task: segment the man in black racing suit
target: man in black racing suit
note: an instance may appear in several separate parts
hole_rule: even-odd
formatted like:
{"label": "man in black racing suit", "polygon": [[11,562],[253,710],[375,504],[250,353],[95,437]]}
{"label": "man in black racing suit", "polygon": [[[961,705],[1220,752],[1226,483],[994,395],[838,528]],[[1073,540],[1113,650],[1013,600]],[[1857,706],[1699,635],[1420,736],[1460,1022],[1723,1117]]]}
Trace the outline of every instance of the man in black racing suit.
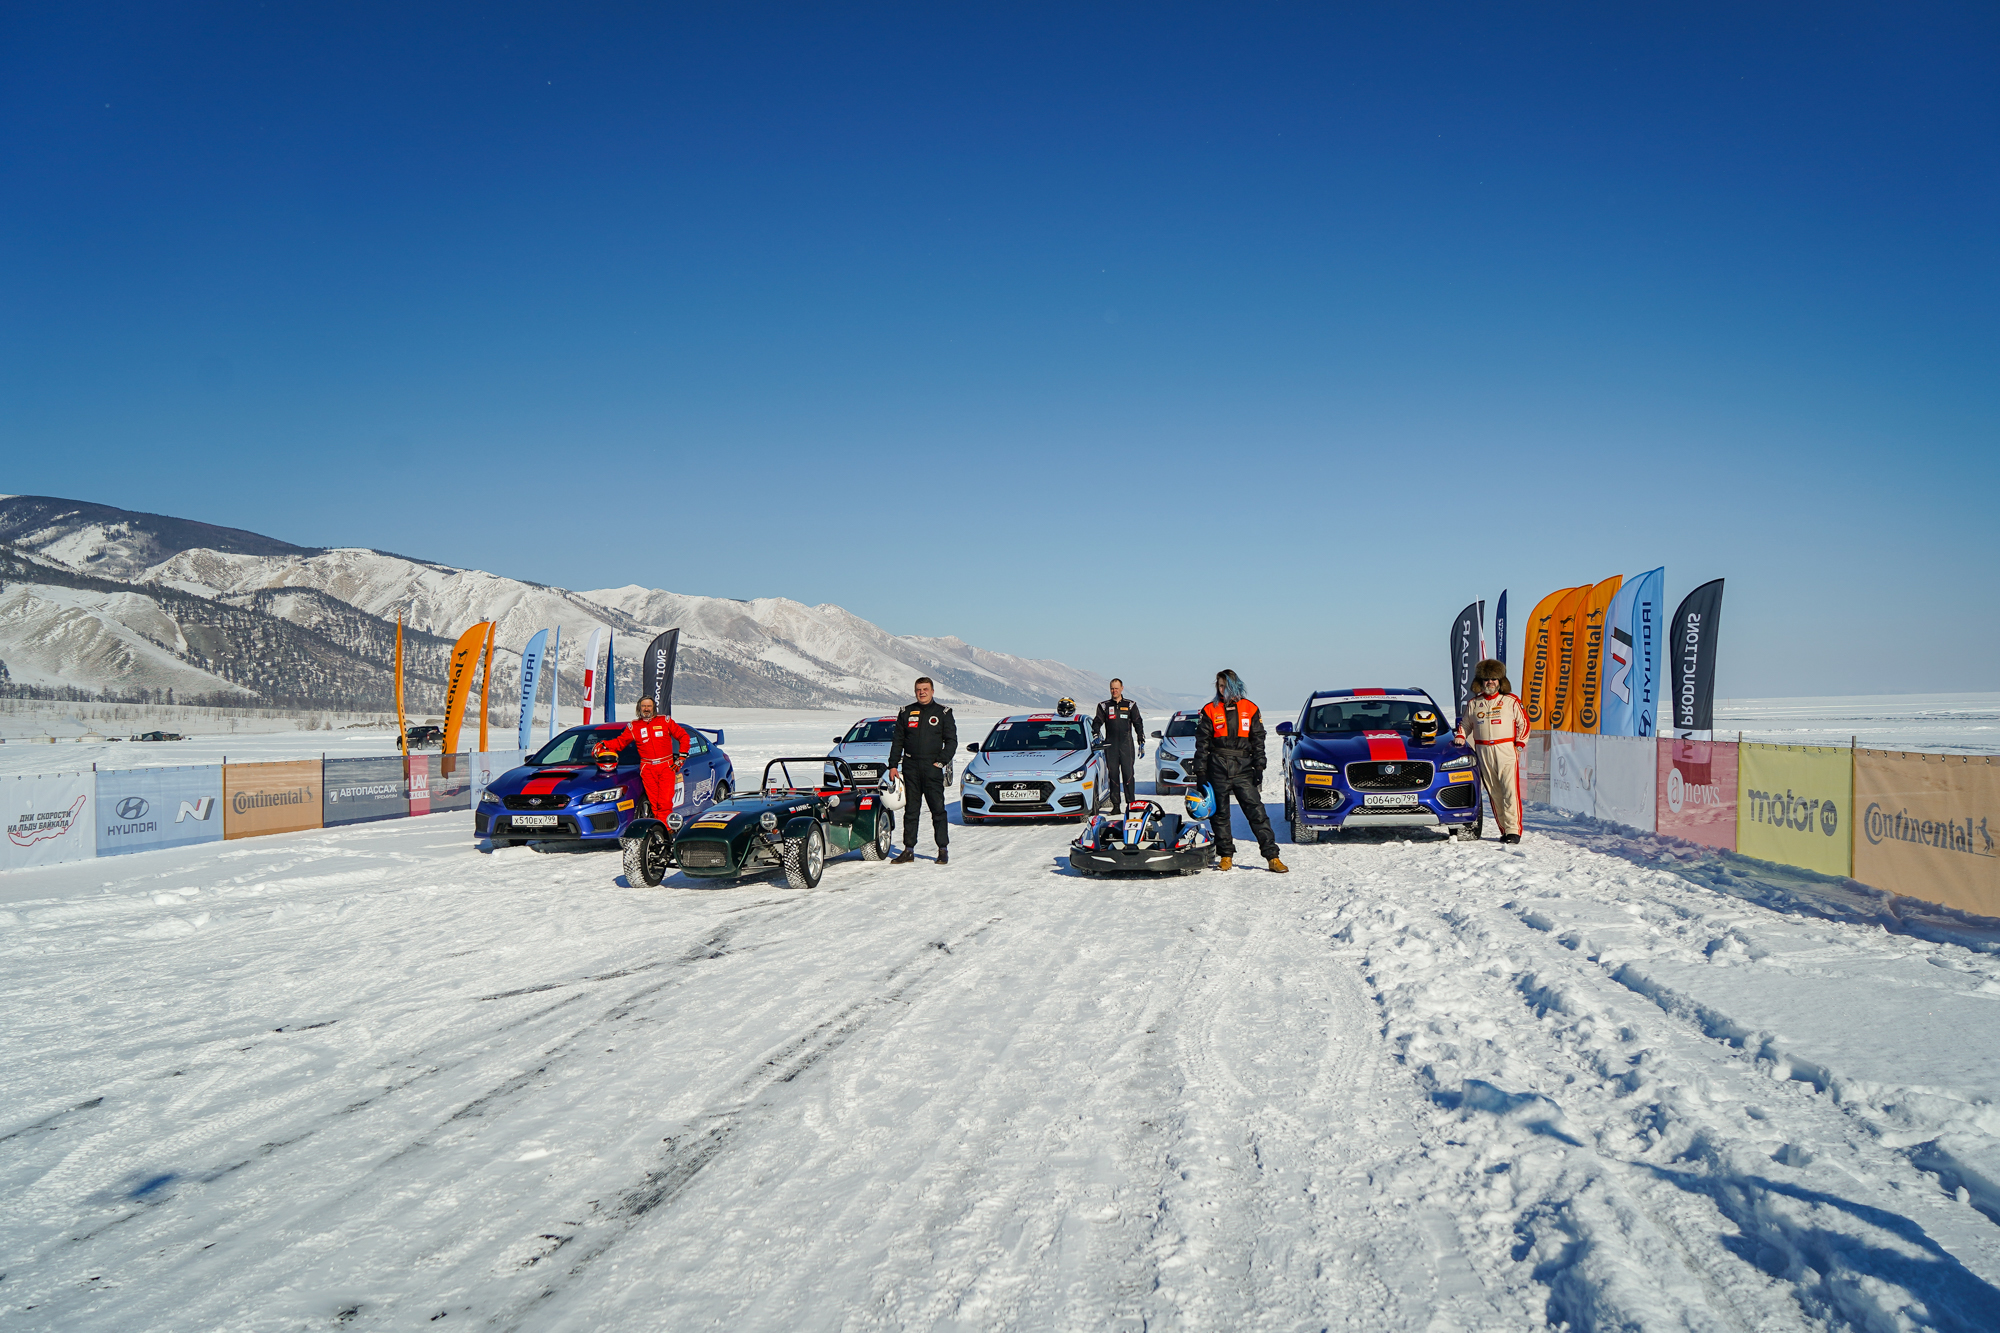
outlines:
{"label": "man in black racing suit", "polygon": [[1105,740],[1105,794],[1121,813],[1135,798],[1134,763],[1135,737],[1137,741],[1137,756],[1144,757],[1143,720],[1136,704],[1124,698],[1122,680],[1114,678],[1109,683],[1111,697],[1097,705],[1095,712],[1095,729],[1099,738]]}
{"label": "man in black racing suit", "polygon": [[1261,785],[1266,763],[1266,734],[1259,708],[1244,696],[1244,686],[1235,671],[1225,670],[1216,676],[1217,697],[1205,706],[1197,723],[1193,768],[1196,781],[1210,785],[1215,805],[1211,828],[1221,871],[1232,869],[1234,850],[1230,813],[1230,797],[1242,808],[1271,871],[1283,873],[1289,870],[1278,856],[1278,847],[1263,803]]}
{"label": "man in black racing suit", "polygon": [[948,864],[949,825],[946,804],[946,772],[957,750],[957,735],[952,710],[934,701],[934,684],[927,676],[915,681],[916,701],[899,710],[886,766],[896,768],[900,761],[905,793],[905,850],[891,862],[906,865],[914,861],[919,817],[924,802],[929,803],[939,866]]}

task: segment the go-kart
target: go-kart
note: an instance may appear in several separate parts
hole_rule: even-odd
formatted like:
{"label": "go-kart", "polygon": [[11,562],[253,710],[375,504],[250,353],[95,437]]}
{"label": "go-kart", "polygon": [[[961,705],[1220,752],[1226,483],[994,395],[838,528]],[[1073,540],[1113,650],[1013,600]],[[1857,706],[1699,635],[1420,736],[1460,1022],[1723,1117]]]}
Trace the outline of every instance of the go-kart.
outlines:
{"label": "go-kart", "polygon": [[759,790],[726,796],[690,819],[676,811],[664,822],[651,818],[633,819],[620,838],[627,880],[633,886],[657,887],[672,867],[697,878],[731,878],[782,870],[791,888],[813,888],[820,882],[827,857],[858,849],[866,860],[886,860],[892,849],[894,815],[873,783],[861,786],[844,760],[828,756],[777,758],[767,764]]}
{"label": "go-kart", "polygon": [[1170,813],[1154,801],[1136,801],[1121,815],[1094,815],[1081,834],[1071,845],[1068,857],[1071,868],[1083,874],[1131,873],[1191,875],[1209,866],[1214,840],[1205,822]]}

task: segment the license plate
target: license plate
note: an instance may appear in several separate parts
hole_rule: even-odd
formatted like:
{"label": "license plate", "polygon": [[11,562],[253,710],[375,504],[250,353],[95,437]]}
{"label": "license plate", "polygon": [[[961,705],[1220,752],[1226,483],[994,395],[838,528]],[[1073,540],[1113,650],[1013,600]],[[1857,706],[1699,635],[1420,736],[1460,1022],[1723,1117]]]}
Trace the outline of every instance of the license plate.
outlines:
{"label": "license plate", "polygon": [[532,815],[516,814],[511,817],[510,823],[513,828],[552,828],[557,826],[558,820],[557,816],[551,815]]}
{"label": "license plate", "polygon": [[1035,802],[1040,800],[1040,792],[1032,790],[1001,790],[996,793],[999,801]]}
{"label": "license plate", "polygon": [[1377,807],[1404,808],[1418,806],[1418,797],[1411,793],[1396,793],[1392,794],[1364,794],[1364,807]]}

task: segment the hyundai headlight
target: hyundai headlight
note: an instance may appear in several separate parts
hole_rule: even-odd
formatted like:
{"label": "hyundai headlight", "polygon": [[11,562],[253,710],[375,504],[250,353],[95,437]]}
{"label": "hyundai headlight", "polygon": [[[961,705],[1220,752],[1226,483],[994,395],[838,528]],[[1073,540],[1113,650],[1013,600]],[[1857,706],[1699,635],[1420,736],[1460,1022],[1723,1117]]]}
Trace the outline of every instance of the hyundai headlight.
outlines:
{"label": "hyundai headlight", "polygon": [[580,803],[586,805],[613,802],[623,799],[624,794],[623,787],[614,787],[593,792],[583,797]]}
{"label": "hyundai headlight", "polygon": [[1475,755],[1467,754],[1443,762],[1438,766],[1443,770],[1453,770],[1469,768],[1475,765],[1476,759]]}
{"label": "hyundai headlight", "polygon": [[983,779],[976,774],[969,771],[963,775],[963,783],[966,785],[983,785]]}
{"label": "hyundai headlight", "polygon": [[1085,765],[1061,776],[1058,780],[1064,782],[1081,782],[1088,776],[1089,768]]}
{"label": "hyundai headlight", "polygon": [[1309,759],[1295,759],[1294,764],[1301,769],[1313,771],[1338,771],[1338,765]]}

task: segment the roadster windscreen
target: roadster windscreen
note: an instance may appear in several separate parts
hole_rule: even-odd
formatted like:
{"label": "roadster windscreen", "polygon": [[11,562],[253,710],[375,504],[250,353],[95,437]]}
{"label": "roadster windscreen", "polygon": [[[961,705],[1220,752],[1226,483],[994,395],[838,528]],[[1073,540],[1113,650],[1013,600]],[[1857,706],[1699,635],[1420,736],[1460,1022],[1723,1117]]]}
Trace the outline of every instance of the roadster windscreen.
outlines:
{"label": "roadster windscreen", "polygon": [[843,744],[888,744],[893,742],[896,718],[865,721],[855,724],[844,738]]}
{"label": "roadster windscreen", "polygon": [[1167,739],[1192,737],[1196,735],[1197,717],[1189,717],[1175,717],[1170,721],[1164,734]]}
{"label": "roadster windscreen", "polygon": [[[594,752],[596,745],[617,735],[624,728],[614,726],[601,728],[577,728],[563,733],[523,762],[529,765],[589,764],[594,762]],[[619,751],[620,764],[636,764],[637,758],[634,747],[628,744]]]}
{"label": "roadster windscreen", "polygon": [[1419,709],[1432,707],[1428,700],[1409,698],[1388,698],[1369,696],[1316,702],[1307,710],[1304,729],[1307,734],[1352,735],[1374,730],[1409,730],[1411,714]]}
{"label": "roadster windscreen", "polygon": [[996,725],[981,747],[983,752],[1033,750],[1079,750],[1087,748],[1084,728],[1078,721],[1037,721],[1004,722]]}

